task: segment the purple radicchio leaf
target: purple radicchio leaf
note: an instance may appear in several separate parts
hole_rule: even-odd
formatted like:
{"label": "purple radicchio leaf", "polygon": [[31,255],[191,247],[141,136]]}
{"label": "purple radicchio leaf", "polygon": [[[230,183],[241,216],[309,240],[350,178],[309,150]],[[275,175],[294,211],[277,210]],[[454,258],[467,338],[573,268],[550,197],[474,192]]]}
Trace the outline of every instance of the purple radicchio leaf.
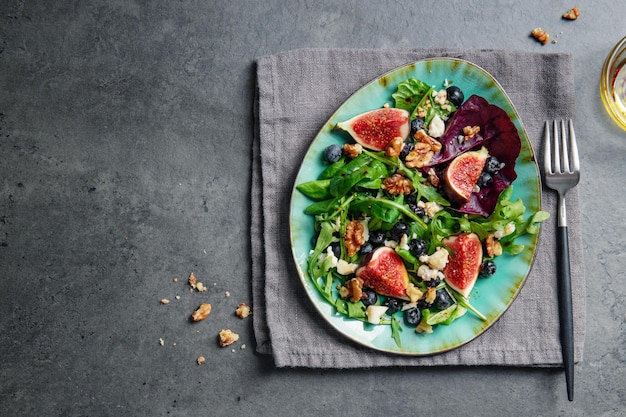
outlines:
{"label": "purple radicchio leaf", "polygon": [[[439,173],[443,172],[448,163],[457,156],[467,151],[480,149],[484,145],[488,150],[490,155],[498,159],[503,166],[498,173],[493,175],[493,182],[476,193],[472,193],[469,201],[456,209],[460,212],[488,216],[492,213],[496,205],[500,194],[506,188],[516,179],[515,162],[521,148],[521,143],[518,131],[507,113],[498,106],[490,104],[482,97],[473,95],[463,103],[448,122],[445,133],[439,140],[442,144],[442,151],[435,154],[429,166],[424,168],[426,172],[431,166]],[[460,141],[459,136],[463,137],[463,128],[467,126],[480,126],[480,132],[467,141]]]}

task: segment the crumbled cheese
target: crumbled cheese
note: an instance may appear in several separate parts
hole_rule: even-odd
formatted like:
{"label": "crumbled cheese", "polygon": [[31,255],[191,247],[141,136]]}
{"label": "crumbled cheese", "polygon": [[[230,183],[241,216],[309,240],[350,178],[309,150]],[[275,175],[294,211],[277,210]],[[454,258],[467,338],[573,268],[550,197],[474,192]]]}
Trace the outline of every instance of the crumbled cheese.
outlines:
{"label": "crumbled cheese", "polygon": [[434,96],[434,101],[439,104],[442,105],[446,104],[447,100],[447,91],[444,89],[437,91],[435,95]]}
{"label": "crumbled cheese", "polygon": [[421,265],[420,265],[417,271],[417,275],[424,281],[429,281],[437,279],[437,277],[439,277],[441,273],[439,270],[435,269],[431,269],[428,265],[424,264],[423,264]]}
{"label": "crumbled cheese", "polygon": [[358,266],[358,264],[353,263],[349,263],[342,259],[339,259],[336,263],[337,272],[341,275],[347,275],[351,274],[355,272]]}
{"label": "crumbled cheese", "polygon": [[366,311],[366,315],[369,323],[374,324],[380,324],[380,320],[382,316],[386,312],[388,307],[386,306],[375,305],[371,305],[367,307]]}
{"label": "crumbled cheese", "polygon": [[394,240],[385,240],[384,242],[384,246],[394,249],[398,246],[398,243]]}
{"label": "crumbled cheese", "polygon": [[423,202],[421,199],[417,204],[418,207],[423,208],[428,217],[433,218],[439,211],[443,210],[443,206],[435,202]]}
{"label": "crumbled cheese", "polygon": [[423,255],[419,257],[420,261],[429,265],[433,269],[438,270],[442,270],[448,262],[448,258],[449,254],[445,248],[439,248],[431,255]]}
{"label": "crumbled cheese", "polygon": [[437,115],[435,115],[431,121],[428,128],[428,135],[434,138],[438,138],[442,136],[445,130],[445,124],[443,120]]}
{"label": "crumbled cheese", "polygon": [[336,267],[337,265],[338,259],[334,254],[333,249],[332,251],[332,246],[328,246],[326,250],[326,252],[321,254],[318,259],[318,263],[321,264],[328,258],[330,257],[331,259],[331,263],[332,267]]}
{"label": "crumbled cheese", "polygon": [[401,249],[408,250],[410,249],[408,243],[408,236],[405,234],[403,234],[399,243],[398,247]]}

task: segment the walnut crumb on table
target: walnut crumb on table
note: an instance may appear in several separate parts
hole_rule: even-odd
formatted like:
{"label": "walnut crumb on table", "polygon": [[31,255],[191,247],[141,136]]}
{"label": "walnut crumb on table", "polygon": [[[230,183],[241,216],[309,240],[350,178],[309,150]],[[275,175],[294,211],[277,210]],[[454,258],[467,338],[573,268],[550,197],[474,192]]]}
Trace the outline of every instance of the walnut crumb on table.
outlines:
{"label": "walnut crumb on table", "polygon": [[569,20],[576,20],[580,15],[580,11],[578,7],[574,6],[574,7],[562,15],[563,18]]}
{"label": "walnut crumb on table", "polygon": [[192,319],[195,323],[196,322],[206,319],[210,313],[212,308],[211,304],[207,303],[204,303],[199,306],[199,308],[192,313]]}
{"label": "walnut crumb on table", "polygon": [[196,361],[198,365],[204,364],[206,361],[205,357],[201,356],[199,357],[198,357]]}
{"label": "walnut crumb on table", "polygon": [[531,33],[531,34],[536,40],[544,45],[548,43],[550,38],[548,33],[544,30],[540,28],[535,28]]}
{"label": "walnut crumb on table", "polygon": [[238,317],[242,319],[246,318],[247,317],[251,314],[251,309],[248,305],[244,303],[240,303],[237,308],[235,312]]}
{"label": "walnut crumb on table", "polygon": [[233,332],[229,329],[224,329],[220,331],[219,335],[218,340],[220,347],[225,347],[230,345],[237,341],[239,339],[239,335],[238,334]]}

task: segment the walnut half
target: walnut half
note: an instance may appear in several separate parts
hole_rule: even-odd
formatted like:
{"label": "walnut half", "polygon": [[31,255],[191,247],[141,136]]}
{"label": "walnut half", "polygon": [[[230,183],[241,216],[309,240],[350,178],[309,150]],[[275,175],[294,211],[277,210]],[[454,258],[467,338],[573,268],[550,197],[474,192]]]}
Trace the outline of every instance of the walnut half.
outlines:
{"label": "walnut half", "polygon": [[365,242],[364,235],[364,228],[362,224],[357,220],[353,220],[347,224],[346,229],[344,240],[345,240],[345,246],[348,251],[348,256],[351,257],[355,255],[360,248]]}
{"label": "walnut half", "polygon": [[411,180],[397,173],[383,180],[382,187],[383,189],[388,191],[392,195],[398,195],[402,194],[407,195],[413,193],[413,186]]}

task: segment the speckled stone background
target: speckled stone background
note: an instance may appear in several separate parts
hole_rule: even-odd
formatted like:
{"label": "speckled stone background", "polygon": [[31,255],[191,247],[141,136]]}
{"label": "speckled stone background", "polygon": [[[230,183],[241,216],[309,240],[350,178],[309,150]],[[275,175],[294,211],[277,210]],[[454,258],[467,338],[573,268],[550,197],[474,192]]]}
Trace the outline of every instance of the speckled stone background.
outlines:
{"label": "speckled stone background", "polygon": [[[43,1],[5,0],[0,3],[0,408],[5,416],[46,416],[345,415],[586,416],[626,416],[626,333],[624,256],[626,204],[624,193],[626,135],[607,118],[598,95],[598,76],[604,57],[625,32],[626,3],[605,0],[576,2],[583,14],[575,23],[559,18],[573,3],[564,1],[433,1],[411,2],[305,1]],[[576,367],[576,398],[572,404],[566,400],[564,377],[560,370],[485,367],[335,371],[275,369],[270,357],[256,354],[250,317],[242,321],[233,314],[239,302],[251,302],[249,237],[251,144],[253,126],[254,58],[299,47],[423,47],[497,48],[574,53],[578,135],[584,173],[580,182],[587,286],[587,327],[584,361]],[[215,337],[225,327],[242,335],[232,348],[219,349]],[[205,300],[214,306],[208,320],[193,324],[188,320],[192,311]],[[528,36],[537,25],[549,31],[558,42],[542,46]],[[206,292],[190,292],[185,280],[191,271],[209,288]],[[200,355],[207,359],[202,366],[195,364]]]}

